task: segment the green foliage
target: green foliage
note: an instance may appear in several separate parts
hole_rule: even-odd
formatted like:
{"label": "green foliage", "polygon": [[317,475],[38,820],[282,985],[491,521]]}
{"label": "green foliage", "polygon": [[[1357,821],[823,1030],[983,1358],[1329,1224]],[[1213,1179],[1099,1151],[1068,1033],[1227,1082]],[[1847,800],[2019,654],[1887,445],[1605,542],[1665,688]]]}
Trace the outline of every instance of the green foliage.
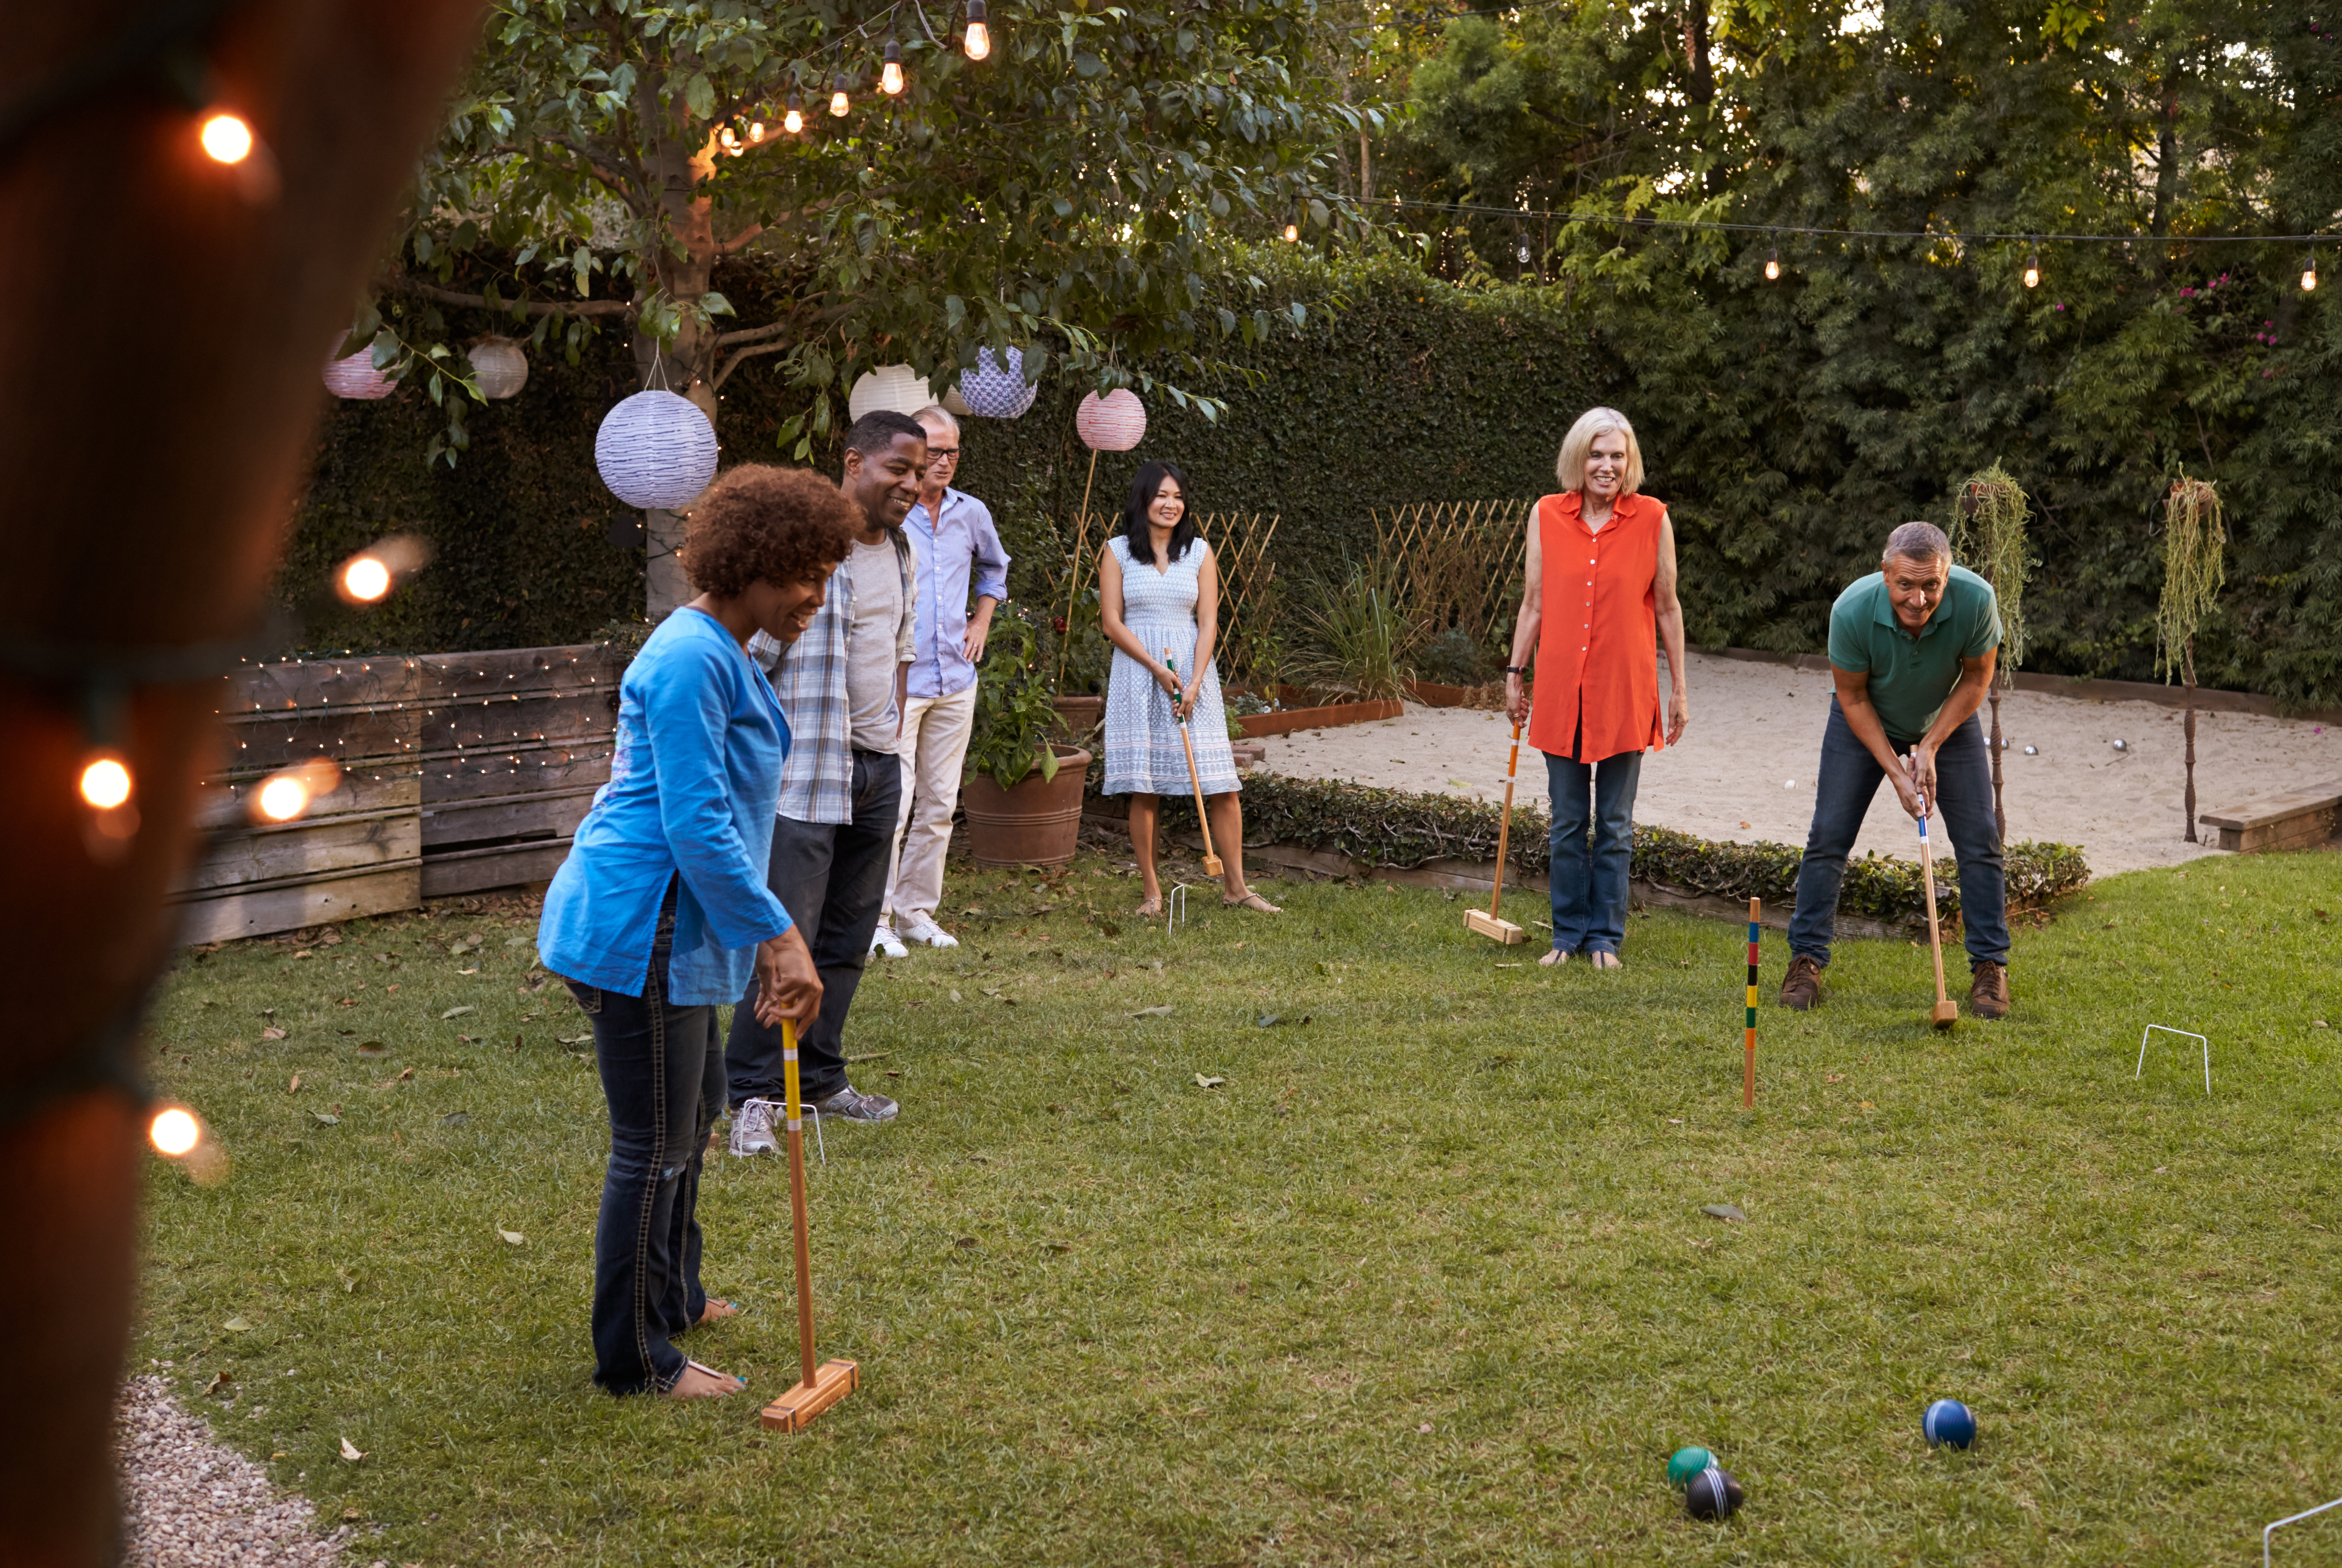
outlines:
{"label": "green foliage", "polygon": [[1401,614],[1388,563],[1355,566],[1346,579],[1317,586],[1297,619],[1301,649],[1286,657],[1283,667],[1300,684],[1367,701],[1399,699],[1415,675],[1411,656],[1416,631]]}
{"label": "green foliage", "polygon": [[979,673],[978,691],[966,763],[968,771],[988,774],[1002,789],[1010,789],[1037,770],[1045,781],[1054,780],[1059,764],[1049,739],[1056,721],[1051,673],[1041,658],[1041,642],[1025,613],[1013,610],[996,614]]}
{"label": "green foliage", "polygon": [[1971,476],[1960,488],[1957,509],[1957,527],[1952,535],[1955,555],[1993,586],[2003,631],[1996,669],[2007,684],[2024,654],[2027,639],[2023,599],[2029,567],[2026,531],[2031,514],[2021,485],[1997,462],[1989,468]]}
{"label": "green foliage", "polygon": [[[1246,774],[1242,794],[1247,842],[1294,844],[1377,866],[1409,868],[1440,858],[1483,862],[1494,859],[1501,825],[1500,806],[1458,796],[1387,789],[1336,780],[1303,780],[1256,771]],[[1790,844],[1715,843],[1664,827],[1638,824],[1635,829],[1632,876],[1669,891],[1743,900],[1754,896],[1783,907],[1792,902],[1802,850]],[[1924,917],[1925,889],[1917,863],[1873,854],[1848,861],[1837,908],[1844,914],[1892,922]],[[2090,876],[2082,853],[2073,846],[2027,841],[2004,847],[2005,874],[2011,907],[2039,906],[2080,889]],[[1543,873],[1550,864],[1550,821],[1534,806],[1515,805],[1507,862],[1529,873]],[[1939,911],[1947,915],[1958,910],[1957,866],[1947,859],[1937,861]],[[1178,821],[1183,808],[1166,796],[1164,809]]]}
{"label": "green foliage", "polygon": [[2213,608],[2225,580],[2225,533],[2221,503],[2213,484],[2187,478],[2184,472],[2167,495],[2165,510],[2165,580],[2157,619],[2157,665],[2159,673],[2183,672],[2188,685],[2196,684],[2192,644],[2197,630]]}

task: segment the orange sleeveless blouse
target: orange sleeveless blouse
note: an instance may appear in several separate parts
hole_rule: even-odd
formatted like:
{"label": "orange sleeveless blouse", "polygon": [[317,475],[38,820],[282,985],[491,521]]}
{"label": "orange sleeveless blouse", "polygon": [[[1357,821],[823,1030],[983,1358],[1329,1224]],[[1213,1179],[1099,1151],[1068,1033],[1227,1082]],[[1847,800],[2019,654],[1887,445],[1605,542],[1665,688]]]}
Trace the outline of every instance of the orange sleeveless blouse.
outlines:
{"label": "orange sleeveless blouse", "polygon": [[1589,532],[1582,520],[1580,494],[1546,495],[1536,508],[1542,562],[1542,607],[1529,739],[1538,750],[1586,763],[1665,746],[1658,693],[1655,580],[1664,504],[1646,494],[1620,498],[1599,533]]}

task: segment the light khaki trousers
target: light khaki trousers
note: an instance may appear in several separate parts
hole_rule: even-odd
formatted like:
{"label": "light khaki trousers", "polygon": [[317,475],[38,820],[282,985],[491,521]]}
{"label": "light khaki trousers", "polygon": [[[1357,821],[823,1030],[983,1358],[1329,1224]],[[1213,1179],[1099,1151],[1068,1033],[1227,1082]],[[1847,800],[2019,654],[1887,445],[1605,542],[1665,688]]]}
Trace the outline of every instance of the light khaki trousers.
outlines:
{"label": "light khaki trousers", "polygon": [[883,908],[886,921],[897,928],[934,918],[943,890],[946,859],[966,756],[970,743],[977,688],[973,684],[964,691],[946,696],[907,699],[898,751],[903,784],[895,847]]}

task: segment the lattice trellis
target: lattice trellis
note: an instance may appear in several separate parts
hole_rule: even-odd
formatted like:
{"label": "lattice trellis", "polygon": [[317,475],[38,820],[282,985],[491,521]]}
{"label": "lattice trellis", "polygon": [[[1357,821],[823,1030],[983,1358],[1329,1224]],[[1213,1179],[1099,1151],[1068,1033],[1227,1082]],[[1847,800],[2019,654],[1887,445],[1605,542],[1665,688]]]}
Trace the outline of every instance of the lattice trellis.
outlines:
{"label": "lattice trellis", "polygon": [[1478,644],[1516,608],[1522,593],[1527,519],[1535,502],[1527,500],[1483,500],[1416,504],[1372,511],[1379,558],[1396,573],[1399,602],[1428,635],[1459,626]]}
{"label": "lattice trellis", "polygon": [[[1218,559],[1220,584],[1218,648],[1231,649],[1238,624],[1264,632],[1274,614],[1275,562],[1268,553],[1281,514],[1239,513],[1206,514],[1198,525],[1199,535],[1213,547]],[[1121,514],[1092,511],[1060,535],[1077,541],[1064,573],[1049,586],[1049,596],[1069,617],[1084,588],[1095,584],[1097,552],[1121,523]]]}

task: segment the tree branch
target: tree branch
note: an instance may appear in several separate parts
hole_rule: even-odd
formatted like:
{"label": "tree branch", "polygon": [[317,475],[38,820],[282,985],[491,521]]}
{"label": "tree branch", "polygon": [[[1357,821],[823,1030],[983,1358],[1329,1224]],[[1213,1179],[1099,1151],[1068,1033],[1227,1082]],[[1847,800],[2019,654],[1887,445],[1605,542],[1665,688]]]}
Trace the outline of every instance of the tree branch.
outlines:
{"label": "tree branch", "polygon": [[740,329],[722,334],[716,338],[716,345],[720,348],[766,341],[784,335],[791,330],[791,323],[777,323],[756,328]]}
{"label": "tree branch", "polygon": [[[632,315],[636,307],[631,302],[613,300],[527,301],[520,308],[529,316],[614,316]],[[464,307],[506,311],[512,308],[512,302],[492,303],[481,295],[448,290],[407,277],[394,279],[389,287],[443,304]]]}
{"label": "tree branch", "polygon": [[759,344],[741,348],[726,358],[712,380],[712,388],[719,390],[737,365],[747,358],[758,355],[784,352],[794,345],[785,340]]}
{"label": "tree branch", "polygon": [[765,225],[760,224],[750,225],[730,240],[720,243],[716,248],[716,255],[719,258],[731,256],[739,253],[765,232]]}

